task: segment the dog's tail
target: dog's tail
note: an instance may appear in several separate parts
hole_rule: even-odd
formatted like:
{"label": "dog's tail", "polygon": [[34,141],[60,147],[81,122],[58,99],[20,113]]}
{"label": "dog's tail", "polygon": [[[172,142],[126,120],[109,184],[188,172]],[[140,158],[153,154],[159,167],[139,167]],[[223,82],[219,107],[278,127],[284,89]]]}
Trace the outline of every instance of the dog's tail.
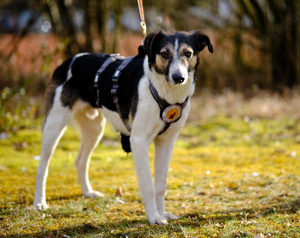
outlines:
{"label": "dog's tail", "polygon": [[52,79],[53,82],[52,83],[59,85],[63,84],[67,79],[68,71],[73,58],[73,56],[65,61],[59,66],[56,68],[53,74]]}
{"label": "dog's tail", "polygon": [[49,83],[45,93],[45,116],[42,129],[44,128],[44,125],[49,112],[52,107],[54,100],[56,89],[59,85],[63,84],[67,79],[67,75],[69,67],[70,63],[71,65],[72,58],[67,59],[69,60],[64,61],[61,65],[56,68],[53,74],[52,79]]}

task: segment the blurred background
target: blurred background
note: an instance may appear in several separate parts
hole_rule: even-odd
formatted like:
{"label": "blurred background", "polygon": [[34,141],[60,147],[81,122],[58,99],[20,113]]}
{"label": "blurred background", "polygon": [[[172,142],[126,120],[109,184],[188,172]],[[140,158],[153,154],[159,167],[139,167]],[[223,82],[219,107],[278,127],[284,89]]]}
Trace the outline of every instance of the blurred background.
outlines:
{"label": "blurred background", "polygon": [[[202,54],[201,63],[197,73],[197,85],[196,96],[193,100],[194,108],[191,119],[213,116],[220,113],[230,116],[257,117],[271,117],[285,115],[300,118],[299,111],[300,100],[299,91],[299,72],[300,42],[299,37],[300,1],[276,0],[182,0],[144,0],[144,8],[148,31],[165,30],[182,30],[186,31],[199,29],[209,36],[214,46],[215,52],[211,56],[205,49]],[[54,69],[67,58],[79,52],[90,51],[112,53],[118,52],[125,56],[134,55],[143,38],[141,34],[137,4],[135,0],[34,0],[30,1],[20,0],[1,0],[0,5],[0,133],[17,130],[18,128],[30,125],[31,120],[39,117],[43,112],[43,94]]]}

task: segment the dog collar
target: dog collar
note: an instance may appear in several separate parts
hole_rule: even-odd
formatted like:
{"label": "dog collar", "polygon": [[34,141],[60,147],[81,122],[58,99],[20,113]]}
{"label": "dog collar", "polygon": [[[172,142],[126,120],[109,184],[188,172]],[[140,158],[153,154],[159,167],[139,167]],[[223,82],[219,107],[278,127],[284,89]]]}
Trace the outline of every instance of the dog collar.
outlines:
{"label": "dog collar", "polygon": [[160,134],[166,130],[170,124],[175,122],[179,120],[182,114],[182,112],[188,101],[189,97],[187,97],[183,103],[170,104],[164,99],[160,97],[157,91],[149,79],[149,85],[150,91],[153,97],[158,104],[160,108],[160,114],[161,120],[165,122],[167,124],[167,128],[165,130],[165,127],[161,133],[160,131]]}

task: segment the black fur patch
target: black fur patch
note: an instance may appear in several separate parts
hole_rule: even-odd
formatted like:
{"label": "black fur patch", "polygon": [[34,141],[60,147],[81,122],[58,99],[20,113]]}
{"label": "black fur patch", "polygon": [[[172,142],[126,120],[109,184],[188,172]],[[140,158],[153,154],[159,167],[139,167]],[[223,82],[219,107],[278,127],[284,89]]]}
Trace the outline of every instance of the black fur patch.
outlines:
{"label": "black fur patch", "polygon": [[130,153],[131,151],[130,141],[130,137],[121,133],[121,140],[122,148],[125,152]]}
{"label": "black fur patch", "polygon": [[[72,58],[68,59],[60,66],[56,69],[53,76],[53,80],[56,85],[60,85],[64,84],[60,100],[64,106],[72,108],[73,104],[79,99],[89,103],[92,107],[96,107],[96,91],[93,84],[94,83],[95,75],[97,71],[109,56],[109,55],[91,53],[86,55],[81,56],[76,59],[71,67],[72,77],[67,80],[67,75]],[[122,72],[122,73],[119,79],[119,88],[117,92],[119,102],[121,117],[128,120],[130,114],[134,118],[137,109],[138,97],[138,85],[141,78],[144,73],[143,64],[145,53],[143,47],[139,47],[139,52]],[[118,59],[107,67],[99,79],[99,86],[100,94],[99,101],[100,107],[105,107],[113,111],[117,111],[111,95],[112,81],[112,76],[118,66],[121,64],[122,60]],[[121,140],[122,146],[125,152],[131,152],[129,136],[122,135]]]}
{"label": "black fur patch", "polygon": [[[77,99],[80,99],[89,103],[92,107],[96,107],[96,92],[93,85],[95,74],[102,64],[109,55],[91,53],[77,58],[74,62],[71,68],[72,72],[72,77],[66,82],[67,73],[71,59],[66,60],[63,64],[56,69],[54,73],[53,80],[60,85],[64,83],[61,99],[63,105],[71,108]],[[118,97],[122,116],[128,119],[130,111],[134,117],[136,109],[136,105],[138,97],[137,94],[137,87],[140,79],[144,73],[143,68],[143,62],[145,54],[143,50],[140,50],[139,53],[122,72],[119,82]],[[121,64],[122,60],[117,60],[108,66],[101,76],[99,81],[100,97],[100,107],[104,106],[110,110],[117,111],[110,92],[112,87],[112,76],[118,66]]]}

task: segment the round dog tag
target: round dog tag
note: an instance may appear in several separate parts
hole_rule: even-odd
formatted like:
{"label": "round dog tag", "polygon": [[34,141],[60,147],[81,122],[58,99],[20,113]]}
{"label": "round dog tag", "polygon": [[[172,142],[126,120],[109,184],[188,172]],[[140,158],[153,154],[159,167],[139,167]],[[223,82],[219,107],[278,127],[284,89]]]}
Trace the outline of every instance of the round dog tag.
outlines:
{"label": "round dog tag", "polygon": [[182,106],[177,104],[175,104],[167,107],[163,110],[162,117],[163,121],[167,123],[171,123],[176,121],[180,118],[182,111]]}

